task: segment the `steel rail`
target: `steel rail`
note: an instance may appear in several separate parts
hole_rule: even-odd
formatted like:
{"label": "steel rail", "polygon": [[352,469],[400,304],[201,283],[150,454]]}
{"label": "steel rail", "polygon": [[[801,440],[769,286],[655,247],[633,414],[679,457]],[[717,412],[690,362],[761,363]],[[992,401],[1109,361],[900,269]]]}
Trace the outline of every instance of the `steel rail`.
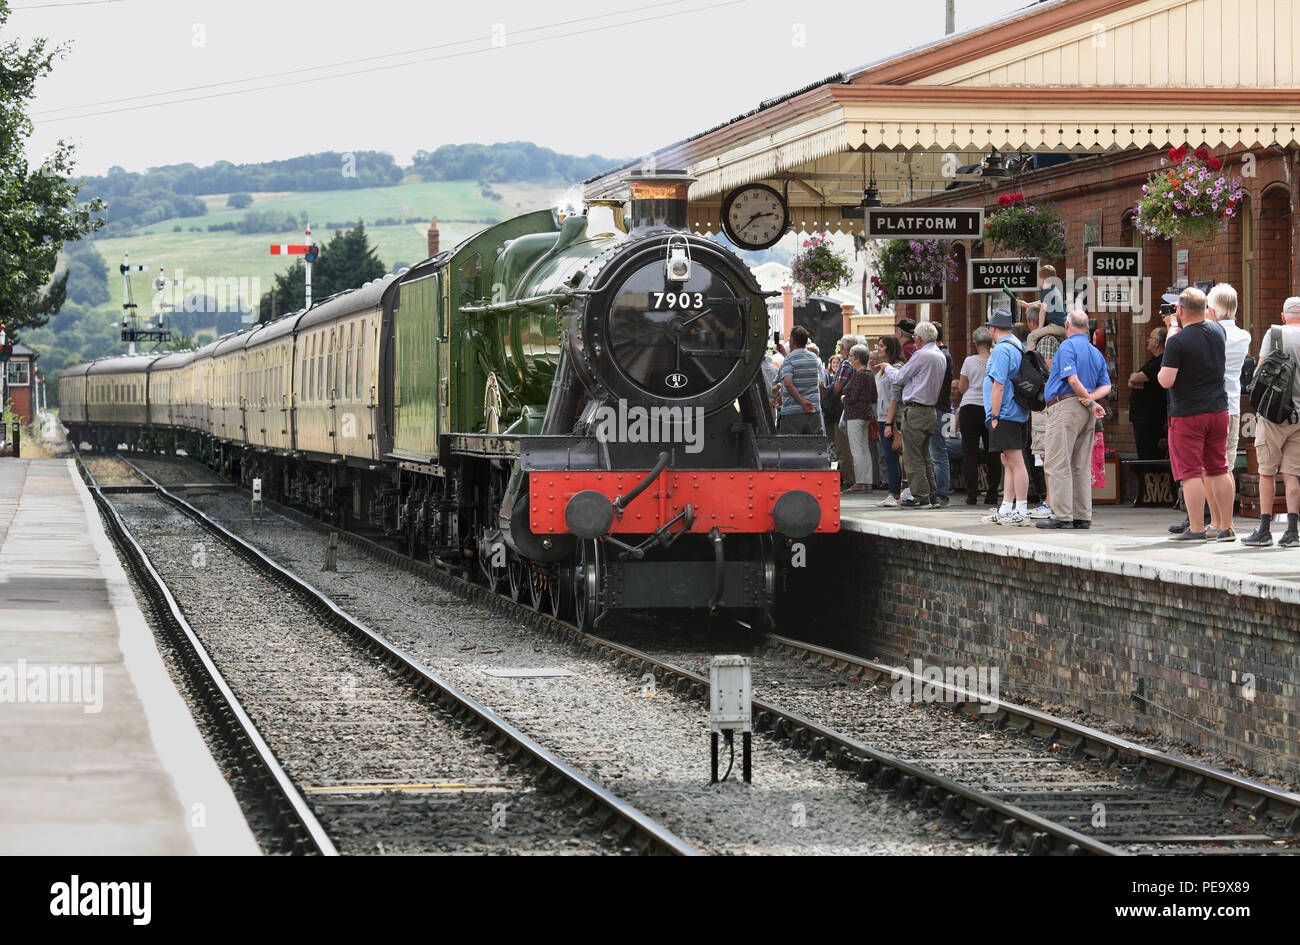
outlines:
{"label": "steel rail", "polygon": [[[1039,710],[980,694],[950,684],[930,682],[905,669],[774,633],[770,638],[781,647],[816,663],[856,675],[872,672],[879,678],[904,678],[915,684],[934,685],[968,705],[992,706],[995,711],[987,714],[989,722],[1000,729],[1012,723],[1023,732],[1062,743],[1073,756],[1092,756],[1105,767],[1124,758],[1136,760],[1146,780],[1210,795],[1223,807],[1241,807],[1258,818],[1267,815],[1280,822],[1292,834],[1300,833],[1300,795],[1135,743],[1121,737],[1048,714]],[[1217,784],[1221,790],[1214,792],[1209,785]]]}
{"label": "steel rail", "polygon": [[494,747],[502,748],[509,761],[525,760],[525,767],[540,770],[542,787],[558,789],[567,796],[580,792],[624,825],[624,837],[636,836],[641,852],[654,854],[699,855],[699,851],[629,803],[585,775],[492,710],[466,694],[336,605],[328,596],[201,511],[174,494],[128,460],[122,459],[162,497],[229,545],[248,562],[279,580],[366,648],[382,656],[389,665],[403,673],[456,719],[475,731]]}
{"label": "steel rail", "polygon": [[276,826],[280,852],[337,856],[338,852],[301,793],[297,790],[191,627],[182,610],[148,556],[106,496],[78,452],[74,453],[82,474],[114,542],[144,592],[178,658],[191,689],[203,707],[214,730],[223,741],[241,777],[256,788],[241,799],[258,805],[268,821]]}

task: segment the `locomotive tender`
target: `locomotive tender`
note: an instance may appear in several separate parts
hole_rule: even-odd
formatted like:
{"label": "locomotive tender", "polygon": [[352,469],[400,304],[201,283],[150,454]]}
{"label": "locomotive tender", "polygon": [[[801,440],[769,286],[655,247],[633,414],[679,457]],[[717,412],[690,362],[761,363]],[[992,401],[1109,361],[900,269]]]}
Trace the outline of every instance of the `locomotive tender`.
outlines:
{"label": "locomotive tender", "polygon": [[589,628],[615,609],[709,608],[770,625],[780,569],[788,565],[795,541],[839,528],[839,483],[823,437],[777,436],[760,368],[768,339],[765,299],[744,263],[721,246],[687,231],[687,175],[670,171],[630,175],[630,216],[618,201],[590,201],[582,214],[535,211],[493,226],[410,268],[190,352],[103,359],[66,369],[59,382],[60,415],[73,441],[105,449],[185,450],[246,484],[259,477],[267,496],[311,509],[326,520],[379,527],[412,554],[463,573]]}

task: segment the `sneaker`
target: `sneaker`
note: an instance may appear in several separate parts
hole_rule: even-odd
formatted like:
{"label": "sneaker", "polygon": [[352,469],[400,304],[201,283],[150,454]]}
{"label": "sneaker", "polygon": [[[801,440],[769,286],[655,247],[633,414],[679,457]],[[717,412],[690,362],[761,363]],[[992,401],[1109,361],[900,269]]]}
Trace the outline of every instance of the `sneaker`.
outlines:
{"label": "sneaker", "polygon": [[1190,523],[1189,519],[1185,518],[1182,522],[1177,525],[1171,526],[1168,527],[1168,531],[1172,534],[1177,534],[1187,531],[1190,527]]}
{"label": "sneaker", "polygon": [[1288,529],[1278,541],[1279,547],[1291,547],[1300,545],[1300,534],[1296,530]]}
{"label": "sneaker", "polygon": [[1033,519],[1052,519],[1052,509],[1046,502],[1040,504],[1029,513],[1029,517]]}
{"label": "sneaker", "polygon": [[[1036,522],[1036,527],[1040,529],[1063,529],[1073,527],[1071,521],[1048,518]],[[1031,512],[1031,518],[1033,517]]]}
{"label": "sneaker", "polygon": [[973,493],[968,493],[964,502],[968,505],[974,505],[978,504],[979,498],[977,494]]}
{"label": "sneaker", "polygon": [[899,503],[899,507],[906,509],[928,509],[932,507],[930,501],[920,501],[914,498],[905,498]]}
{"label": "sneaker", "polygon": [[[1209,536],[1209,540],[1220,542],[1235,542],[1237,537],[1233,528],[1229,527],[1230,528],[1213,530],[1213,535]],[[1212,531],[1207,529],[1207,535]]]}
{"label": "sneaker", "polygon": [[1239,540],[1242,545],[1254,547],[1266,547],[1273,545],[1273,538],[1271,534],[1271,530],[1264,530],[1258,527],[1249,535]]}
{"label": "sneaker", "polygon": [[891,495],[889,495],[883,500],[877,503],[877,507],[884,508],[897,508],[901,505],[899,499]]}
{"label": "sneaker", "polygon": [[1177,534],[1172,535],[1169,540],[1173,541],[1204,542],[1208,540],[1208,530],[1197,532],[1192,532],[1188,526],[1188,529]]}
{"label": "sneaker", "polygon": [[1013,511],[1006,516],[1001,517],[1000,524],[1007,525],[1026,527],[1031,524],[1031,520],[1028,515],[1017,511]]}
{"label": "sneaker", "polygon": [[929,505],[929,509],[935,510],[944,508],[948,503],[941,501],[935,501]]}
{"label": "sneaker", "polygon": [[1072,520],[1072,527],[1075,529],[1079,529],[1083,530],[1090,529],[1091,525],[1090,520]]}
{"label": "sneaker", "polygon": [[998,511],[996,510],[985,516],[981,517],[981,522],[987,524],[993,524],[995,525],[1002,524],[1001,517]]}
{"label": "sneaker", "polygon": [[950,503],[950,496],[941,496],[937,498],[937,503],[939,507],[947,507]]}

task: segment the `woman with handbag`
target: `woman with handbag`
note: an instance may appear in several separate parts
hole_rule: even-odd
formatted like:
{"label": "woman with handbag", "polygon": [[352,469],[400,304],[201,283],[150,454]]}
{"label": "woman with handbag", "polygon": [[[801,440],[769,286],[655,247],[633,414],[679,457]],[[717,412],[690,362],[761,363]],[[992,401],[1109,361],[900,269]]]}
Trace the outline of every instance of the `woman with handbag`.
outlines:
{"label": "woman with handbag", "polygon": [[902,366],[903,354],[901,345],[896,337],[891,335],[880,337],[870,364],[876,374],[877,397],[876,402],[876,415],[880,438],[880,446],[884,459],[888,496],[878,504],[879,508],[899,508],[902,477],[901,463],[902,443],[901,433],[897,425],[890,420],[890,408],[896,392],[901,399],[901,388],[889,379],[884,370],[887,365]]}
{"label": "woman with handbag", "polygon": [[876,421],[875,407],[878,394],[876,380],[869,366],[870,352],[864,344],[854,344],[849,353],[850,371],[841,394],[843,410],[841,424],[845,431],[852,456],[854,484],[842,491],[849,493],[866,493],[872,489],[873,474],[868,430]]}

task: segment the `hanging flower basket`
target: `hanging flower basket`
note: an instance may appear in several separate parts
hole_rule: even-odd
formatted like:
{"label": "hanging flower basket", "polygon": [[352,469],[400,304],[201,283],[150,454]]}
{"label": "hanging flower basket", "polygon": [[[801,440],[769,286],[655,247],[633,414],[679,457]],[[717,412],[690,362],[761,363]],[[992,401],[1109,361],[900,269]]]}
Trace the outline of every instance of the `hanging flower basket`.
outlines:
{"label": "hanging flower basket", "polygon": [[1167,157],[1161,160],[1161,170],[1152,174],[1143,186],[1143,195],[1136,206],[1133,221],[1139,231],[1157,238],[1201,241],[1209,239],[1226,227],[1243,195],[1242,178],[1224,173],[1222,161],[1202,146],[1189,154],[1188,147],[1169,149]]}
{"label": "hanging flower basket", "polygon": [[803,287],[806,294],[823,294],[837,288],[847,285],[852,278],[852,270],[847,256],[834,250],[827,232],[813,234],[803,242],[799,252],[794,256],[791,266],[793,280]]}
{"label": "hanging flower basket", "polygon": [[871,279],[872,286],[882,299],[892,302],[896,300],[899,283],[913,281],[906,276],[911,273],[922,273],[933,276],[936,282],[952,282],[957,278],[957,264],[954,241],[942,240],[924,240],[892,239],[877,242],[873,254],[873,268],[875,272]]}
{"label": "hanging flower basket", "polygon": [[999,209],[992,212],[985,221],[984,235],[1001,251],[1012,256],[1054,259],[1066,255],[1065,227],[1055,205],[1048,202],[1030,203],[1022,192],[999,196]]}

